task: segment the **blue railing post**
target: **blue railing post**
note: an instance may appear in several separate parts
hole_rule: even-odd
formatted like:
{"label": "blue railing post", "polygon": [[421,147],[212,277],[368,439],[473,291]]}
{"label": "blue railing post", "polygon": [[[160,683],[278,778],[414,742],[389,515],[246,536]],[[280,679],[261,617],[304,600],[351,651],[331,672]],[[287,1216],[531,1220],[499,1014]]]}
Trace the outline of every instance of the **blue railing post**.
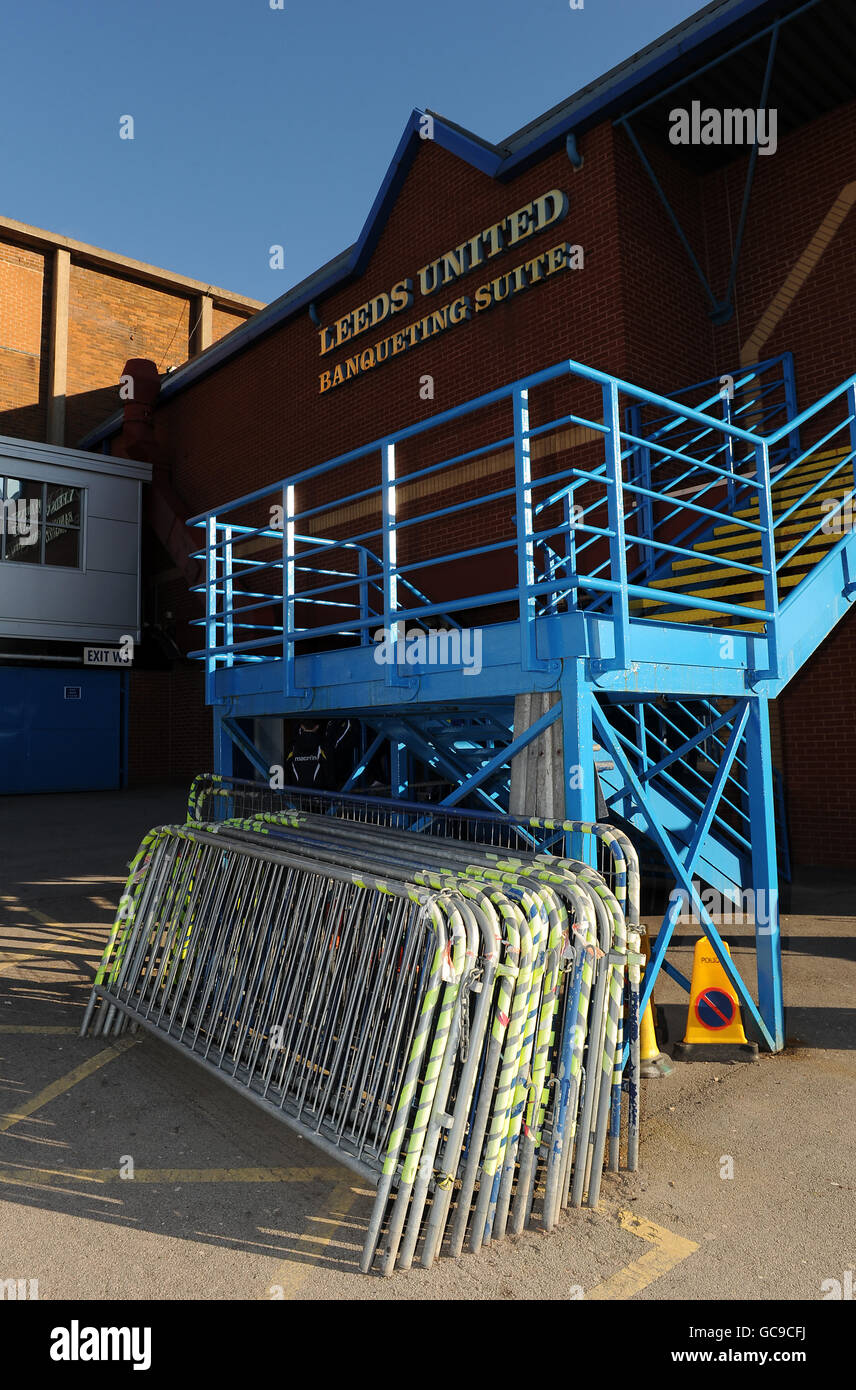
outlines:
{"label": "blue railing post", "polygon": [[759,1011],[773,1039],[773,1050],[778,1052],[784,1045],[783,989],[778,900],[778,882],[775,804],[767,698],[755,697],[750,699],[746,735],[747,780],[752,832],[752,868]]}
{"label": "blue railing post", "polygon": [[397,616],[399,609],[399,578],[397,570],[397,549],[396,516],[397,507],[395,445],[390,439],[381,444],[382,497],[383,591],[383,612],[384,642],[391,655],[386,674],[387,684],[396,685],[407,683],[401,678],[400,669],[401,653],[404,647],[405,634],[402,630],[403,625]]}
{"label": "blue railing post", "polygon": [[[730,511],[734,510],[736,498],[736,491],[734,467],[734,461],[733,438],[730,433],[724,431],[725,445],[724,465],[728,473],[727,488],[727,503]],[[722,397],[722,412],[724,422],[729,425],[732,421],[731,399],[727,390]]]}
{"label": "blue railing post", "polygon": [[764,441],[759,441],[755,446],[756,477],[761,486],[758,492],[759,520],[762,527],[761,537],[762,565],[764,576],[764,608],[774,616],[766,623],[769,670],[772,676],[778,673],[778,587],[776,541],[774,518],[772,503],[769,462],[769,445]]}
{"label": "blue railing post", "polygon": [[217,525],[216,516],[208,516],[206,527],[206,643],[207,650],[206,663],[206,702],[210,704],[214,703],[214,676],[216,671],[217,657],[211,654],[218,644],[217,639]]}
{"label": "blue railing post", "polygon": [[[566,563],[564,567],[564,578],[576,575],[577,551],[576,526],[576,506],[574,499],[576,488],[573,484],[565,495],[563,501],[563,509],[564,523],[567,528],[565,550]],[[553,597],[554,605],[559,591]],[[569,599],[572,591],[567,591]]]}
{"label": "blue railing post", "polygon": [[282,498],[283,514],[283,548],[282,557],[283,579],[283,639],[284,693],[288,696],[299,696],[307,693],[297,688],[295,673],[296,651],[296,543],[294,514],[295,510],[295,486],[287,483],[283,488]]}
{"label": "blue railing post", "polygon": [[[798,412],[794,364],[793,353],[789,350],[782,355],[782,365],[786,414],[788,420],[794,419]],[[799,426],[788,433],[788,441],[789,449],[792,458],[796,458],[801,451]]]}
{"label": "blue railing post", "polygon": [[[368,585],[368,569],[367,552],[361,546],[358,552],[359,576],[359,601],[360,619],[364,625],[369,616]],[[371,639],[367,626],[362,625],[360,629],[360,645],[365,646],[369,644]]]}
{"label": "blue railing post", "polygon": [[535,580],[531,463],[531,450],[529,432],[528,388],[515,387],[513,395],[516,519],[519,619],[521,639],[521,665],[524,670],[532,671],[544,669],[545,665],[537,656],[536,615],[536,597],[532,590]]}
{"label": "blue railing post", "polygon": [[[851,463],[854,479],[854,486],[856,486],[856,380],[849,385],[846,393],[847,413],[850,417],[849,428],[850,451],[854,454]],[[850,509],[852,513],[854,509],[852,505]]]}
{"label": "blue railing post", "polygon": [[615,647],[614,666],[620,670],[626,667],[629,642],[629,600],[627,588],[627,564],[622,465],[622,453],[618,387],[613,379],[602,390],[605,428],[605,474],[607,497],[611,580],[618,585],[611,599]]}
{"label": "blue railing post", "polygon": [[[647,445],[639,445],[633,450],[639,461],[637,476],[641,486],[650,491],[652,487],[651,450]],[[635,503],[640,509],[639,513],[641,520],[640,529],[642,534],[650,539],[654,538],[655,523],[652,498],[646,493]],[[637,404],[630,408],[630,428],[633,435],[638,438],[643,438],[642,406]],[[650,547],[644,547],[644,552],[642,573],[647,579],[653,571],[655,563],[654,552]]]}
{"label": "blue railing post", "polygon": [[224,530],[223,567],[223,580],[224,602],[223,610],[224,628],[224,644],[229,650],[226,656],[226,665],[230,667],[234,664],[234,653],[232,649],[234,642],[234,599],[233,576],[233,533],[231,525],[225,525]]}

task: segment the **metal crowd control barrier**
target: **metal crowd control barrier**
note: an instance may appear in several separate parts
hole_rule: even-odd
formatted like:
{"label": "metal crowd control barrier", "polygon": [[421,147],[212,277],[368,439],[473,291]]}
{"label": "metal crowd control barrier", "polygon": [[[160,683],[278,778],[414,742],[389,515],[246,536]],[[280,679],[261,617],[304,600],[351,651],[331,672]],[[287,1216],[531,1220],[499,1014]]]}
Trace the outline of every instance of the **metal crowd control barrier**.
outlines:
{"label": "metal crowd control barrier", "polygon": [[592,835],[597,856],[596,865],[626,910],[629,922],[638,928],[640,897],[639,859],[633,843],[623,832],[607,824],[584,825],[572,822],[471,811],[437,804],[296,787],[276,790],[261,782],[206,773],[195,777],[188,796],[188,820],[221,820],[246,817],[260,811],[276,811],[286,806],[321,814],[428,834],[514,849],[561,853],[569,834]]}
{"label": "metal crowd control barrier", "polygon": [[[562,823],[562,833],[586,835],[612,856],[615,893],[600,872],[581,860],[384,826],[375,807],[373,824],[281,804],[276,811],[152,830],[138,850],[84,1019],[83,1031],[114,1034],[138,1024],[181,1049],[378,1186],[361,1267],[430,1266],[444,1245],[453,1255],[523,1229],[534,1218],[550,1230],[562,1205],[597,1204],[608,1136],[610,1166],[618,1166],[622,1006],[626,985],[631,1040],[638,1017],[638,935],[624,906],[634,878],[632,847],[609,828]],[[631,1045],[627,1145],[631,1165],[638,1149],[638,1108]],[[551,833],[546,823],[522,821],[501,830],[508,837],[523,827]]]}

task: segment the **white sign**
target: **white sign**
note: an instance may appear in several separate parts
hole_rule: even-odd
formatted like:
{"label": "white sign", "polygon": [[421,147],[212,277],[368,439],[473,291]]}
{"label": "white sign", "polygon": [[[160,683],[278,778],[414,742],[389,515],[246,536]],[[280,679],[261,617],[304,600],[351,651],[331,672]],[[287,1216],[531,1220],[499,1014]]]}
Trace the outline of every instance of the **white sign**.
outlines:
{"label": "white sign", "polygon": [[126,656],[120,648],[108,647],[84,647],[84,665],[89,666],[114,667],[122,666],[124,667],[132,665],[132,658],[130,653]]}

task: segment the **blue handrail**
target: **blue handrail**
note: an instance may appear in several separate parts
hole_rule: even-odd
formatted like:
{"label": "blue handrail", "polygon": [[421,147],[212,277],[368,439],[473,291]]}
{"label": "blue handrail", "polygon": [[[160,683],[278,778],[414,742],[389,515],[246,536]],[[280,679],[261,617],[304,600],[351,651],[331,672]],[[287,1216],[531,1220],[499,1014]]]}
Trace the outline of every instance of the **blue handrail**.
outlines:
{"label": "blue handrail", "polygon": [[[774,519],[770,453],[843,396],[856,401],[855,376],[766,436],[737,422],[747,411],[772,421],[784,407],[764,400],[774,388],[762,376],[783,363],[788,408],[794,399],[784,355],[735,374],[735,390],[752,387],[750,398],[720,417],[573,361],[564,361],[197,515],[191,521],[207,533],[198,555],[206,557],[204,650],[211,680],[222,662],[283,657],[287,692],[296,693],[294,659],[301,643],[326,639],[366,644],[379,619],[392,639],[393,659],[385,669],[389,684],[402,683],[407,623],[461,629],[459,618],[497,621],[512,603],[520,623],[522,668],[533,672],[545,667],[536,638],[538,620],[565,604],[608,611],[615,631],[612,652],[599,666],[625,669],[631,625],[668,606],[767,624],[768,655],[775,669],[779,570],[804,542],[777,557],[775,529],[826,483],[822,478]],[[730,559],[729,546],[705,543],[709,572],[742,570],[753,579],[754,593],[712,599],[676,582],[667,593],[653,581],[679,556],[692,557],[701,535],[714,539],[722,522],[754,548],[748,560]],[[409,471],[398,464],[400,446],[485,411],[511,407],[511,416],[477,440],[454,439],[459,446],[449,457],[408,459]],[[460,594],[460,576],[446,601],[432,602],[419,577],[427,571],[474,575],[481,562],[477,592]],[[562,382],[575,394],[572,410],[540,409],[540,390]],[[497,533],[496,507],[514,497],[513,529]],[[577,467],[565,464],[564,451],[577,445],[600,456]],[[282,529],[257,514],[274,497],[284,513]],[[775,486],[817,448],[816,444],[776,471]],[[823,438],[856,425],[856,404]],[[318,481],[338,472],[343,486],[317,493]],[[741,515],[734,507],[738,491],[751,500]],[[751,473],[735,473],[735,460],[750,460]],[[852,451],[829,472],[830,478],[855,457]],[[540,463],[551,453],[561,459],[557,469]],[[326,515],[326,534],[311,534]],[[323,611],[332,609],[338,621],[323,622]],[[426,503],[432,492],[443,505]]]}

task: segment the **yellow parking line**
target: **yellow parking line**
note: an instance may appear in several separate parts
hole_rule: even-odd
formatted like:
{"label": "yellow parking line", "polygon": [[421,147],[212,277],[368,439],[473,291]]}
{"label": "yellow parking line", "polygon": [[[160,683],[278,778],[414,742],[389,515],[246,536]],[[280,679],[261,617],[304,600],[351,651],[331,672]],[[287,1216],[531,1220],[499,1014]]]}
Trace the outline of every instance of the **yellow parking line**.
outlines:
{"label": "yellow parking line", "polygon": [[625,1211],[621,1211],[618,1216],[622,1228],[651,1243],[654,1247],[628,1266],[597,1285],[585,1294],[586,1300],[624,1300],[629,1299],[667,1272],[699,1248],[698,1244]]}
{"label": "yellow parking line", "polygon": [[29,1117],[58,1096],[66,1092],[80,1082],[136,1044],[137,1038],[127,1038],[118,1041],[81,1064],[26,1102],[20,1110],[8,1114],[0,1119],[0,1133],[5,1132],[20,1121]]}
{"label": "yellow parking line", "polygon": [[4,961],[0,961],[0,974],[13,970],[22,965],[41,958],[35,955],[18,955],[16,959]]}
{"label": "yellow parking line", "polygon": [[60,941],[44,942],[25,940],[18,946],[3,947],[3,954],[19,950],[24,950],[57,954],[63,956],[78,954],[94,957],[101,954],[98,948],[75,945]]}
{"label": "yellow parking line", "polygon": [[[355,1178],[350,1176],[347,1180],[338,1182],[329,1199],[330,1217],[330,1229],[325,1236],[318,1237],[312,1236],[313,1254],[319,1254],[334,1242],[350,1211],[361,1194],[360,1190],[354,1186]],[[300,1289],[308,1278],[313,1266],[297,1261],[285,1261],[272,1276],[263,1298],[289,1301],[296,1298]]]}
{"label": "yellow parking line", "polygon": [[56,1035],[79,1035],[80,1031],[79,1027],[55,1025],[24,1025],[6,1024],[0,1026],[0,1035],[33,1034]]}
{"label": "yellow parking line", "polygon": [[53,1185],[75,1181],[96,1185],[111,1183],[179,1184],[196,1183],[278,1183],[299,1184],[322,1180],[335,1181],[341,1170],[335,1166],[296,1167],[187,1169],[136,1169],[132,1177],[122,1177],[118,1168],[56,1170],[23,1166],[10,1168],[0,1168],[0,1183]]}

